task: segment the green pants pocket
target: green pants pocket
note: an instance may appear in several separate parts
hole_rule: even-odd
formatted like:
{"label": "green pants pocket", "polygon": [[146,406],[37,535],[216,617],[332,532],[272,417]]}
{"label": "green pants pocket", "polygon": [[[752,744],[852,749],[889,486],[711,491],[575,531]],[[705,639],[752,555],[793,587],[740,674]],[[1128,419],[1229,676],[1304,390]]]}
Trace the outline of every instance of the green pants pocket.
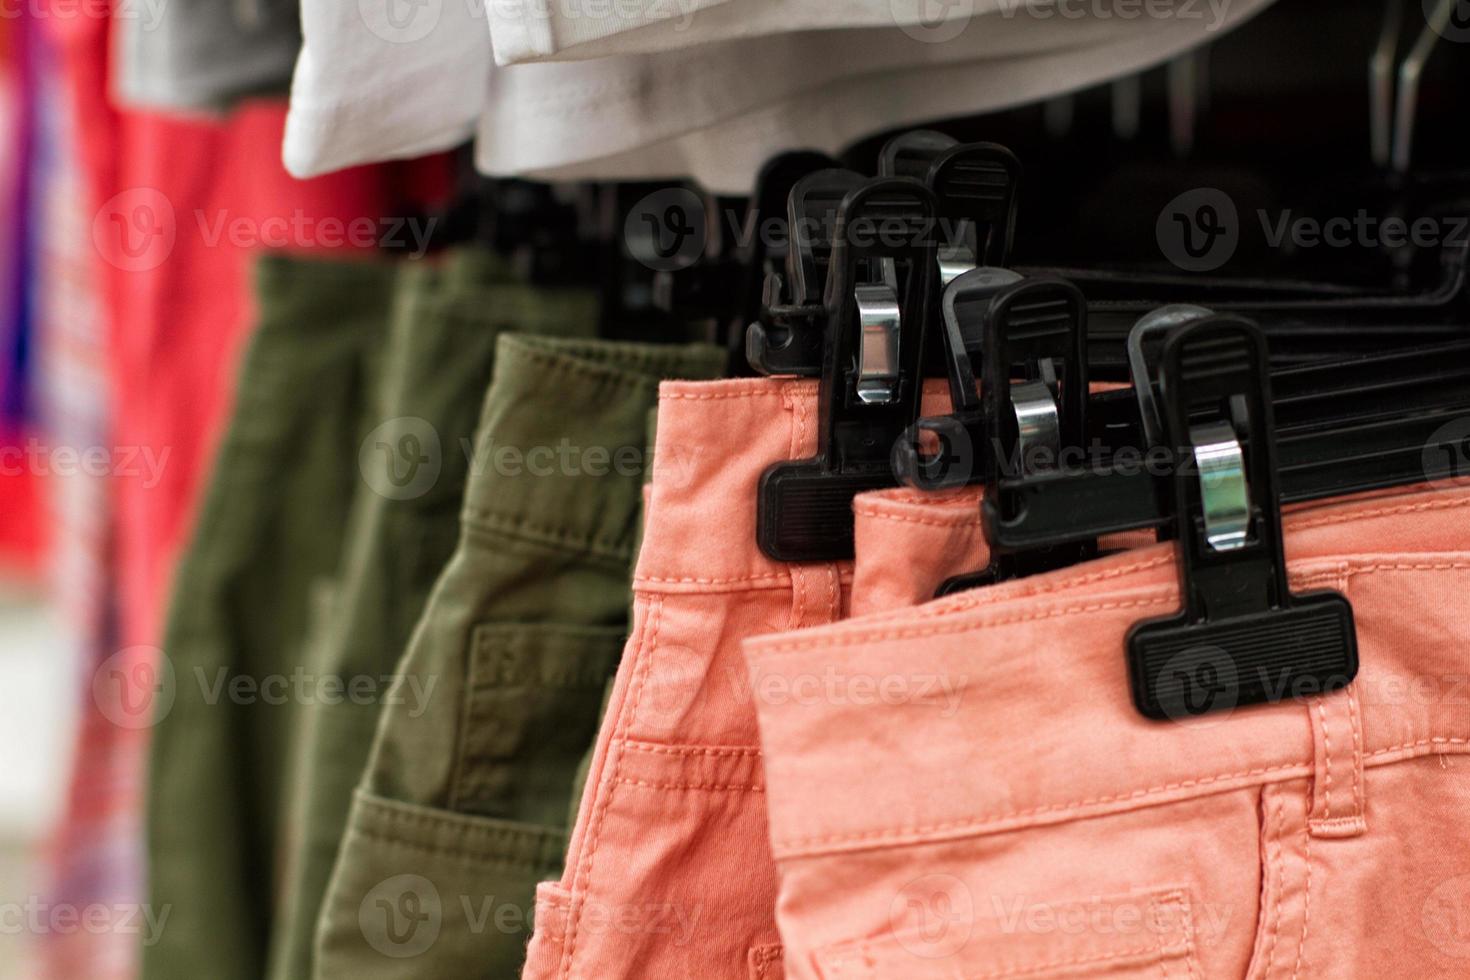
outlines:
{"label": "green pants pocket", "polygon": [[451,812],[388,800],[359,791],[354,800],[344,841],[318,924],[314,962],[316,980],[407,980],[424,977],[501,978],[518,976],[530,930],[536,883],[558,872],[565,848],[565,834],[560,830]]}
{"label": "green pants pocket", "polygon": [[466,665],[467,673],[449,807],[455,811],[549,826],[562,826],[569,809],[578,767],[596,735],[604,688],[616,667],[624,640],[623,629],[552,624],[483,624],[473,629]]}

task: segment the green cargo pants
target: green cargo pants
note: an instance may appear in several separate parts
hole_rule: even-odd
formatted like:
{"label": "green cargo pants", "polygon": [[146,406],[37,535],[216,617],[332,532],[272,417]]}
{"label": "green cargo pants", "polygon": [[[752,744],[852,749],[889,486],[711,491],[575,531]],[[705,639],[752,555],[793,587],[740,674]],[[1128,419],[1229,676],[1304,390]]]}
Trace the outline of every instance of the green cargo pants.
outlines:
{"label": "green cargo pants", "polygon": [[615,668],[627,628],[631,568],[646,457],[646,420],[661,377],[717,377],[726,355],[718,348],[568,341],[510,335],[502,336],[470,466],[459,544],[430,596],[387,697],[318,924],[314,976],[323,980],[395,980],[413,977],[514,978],[524,954],[535,884],[560,869],[576,771],[595,736],[605,685]]}
{"label": "green cargo pants", "polygon": [[360,481],[356,452],[370,426],[368,402],[385,330],[395,271],[384,265],[266,257],[255,272],[260,321],[246,351],[231,422],[220,446],[191,542],[178,571],[164,638],[162,668],[173,684],[171,697],[158,698],[147,788],[149,902],[169,915],[157,943],[144,948],[142,973],[146,980],[258,980],[280,882],[276,866],[289,739],[299,703],[320,693],[302,686],[295,672],[303,660],[313,593],[333,575],[342,550],[348,506]]}
{"label": "green cargo pants", "polygon": [[277,980],[300,980],[311,975],[311,949],[320,905],[341,840],[352,795],[366,761],[387,684],[435,581],[454,551],[476,422],[490,379],[497,337],[510,330],[548,336],[591,338],[597,328],[597,301],[592,290],[541,290],[512,279],[492,254],[466,249],[449,257],[443,268],[423,263],[403,269],[390,324],[382,379],[373,403],[373,429],[360,448],[361,477],[350,516],[339,584],[326,612],[323,634],[308,651],[307,670],[313,677],[333,679],[346,694],[339,700],[307,704],[301,710],[286,850],[281,910],[273,931],[269,975]]}

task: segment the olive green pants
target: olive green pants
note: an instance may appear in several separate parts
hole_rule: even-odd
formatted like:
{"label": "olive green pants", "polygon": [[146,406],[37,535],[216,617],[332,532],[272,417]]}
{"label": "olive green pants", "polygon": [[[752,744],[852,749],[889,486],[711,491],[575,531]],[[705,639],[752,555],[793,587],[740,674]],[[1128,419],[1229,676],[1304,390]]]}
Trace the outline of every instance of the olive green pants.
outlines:
{"label": "olive green pants", "polygon": [[326,980],[393,980],[412,977],[514,978],[524,954],[535,884],[560,870],[577,769],[594,738],[606,683],[616,666],[626,633],[634,543],[646,462],[646,420],[662,377],[712,378],[721,371],[725,354],[717,348],[572,341],[506,334],[501,340],[469,467],[458,546],[434,587],[388,692],[318,923],[314,976]]}
{"label": "olive green pants", "polygon": [[264,956],[279,886],[277,862],[290,735],[300,703],[321,694],[297,676],[309,639],[312,596],[333,575],[343,547],[347,510],[359,484],[357,450],[372,425],[368,408],[396,273],[384,265],[266,257],[256,269],[260,321],[244,357],[232,418],[221,444],[190,544],[178,570],[165,632],[162,665],[170,696],[157,697],[147,793],[149,903],[169,916],[157,942],[142,952],[146,980],[258,980],[265,968]]}
{"label": "olive green pants", "polygon": [[453,554],[476,422],[490,380],[497,338],[509,329],[547,336],[591,338],[597,323],[596,296],[589,290],[546,291],[512,280],[491,255],[467,249],[451,256],[442,268],[422,263],[403,269],[390,323],[381,381],[373,403],[373,428],[359,450],[361,477],[349,519],[340,580],[323,614],[324,629],[308,651],[307,672],[341,686],[344,697],[301,707],[288,824],[280,911],[272,933],[269,975],[277,980],[300,980],[311,975],[311,950],[319,909],[391,675],[439,573]]}

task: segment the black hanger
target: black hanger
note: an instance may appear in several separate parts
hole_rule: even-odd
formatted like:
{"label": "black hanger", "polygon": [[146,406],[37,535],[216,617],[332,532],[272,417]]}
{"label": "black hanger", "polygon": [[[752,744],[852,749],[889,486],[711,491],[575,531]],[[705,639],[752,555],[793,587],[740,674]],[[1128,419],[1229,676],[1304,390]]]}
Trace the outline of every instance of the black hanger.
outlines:
{"label": "black hanger", "polygon": [[[852,499],[860,492],[896,485],[890,460],[893,447],[917,418],[922,390],[922,353],[933,277],[936,273],[935,201],[924,185],[908,178],[863,179],[841,170],[816,173],[800,181],[792,195],[793,217],[837,199],[821,309],[825,323],[819,403],[818,450],[815,459],[773,465],[762,476],[758,494],[757,537],[762,553],[780,561],[832,561],[853,557]],[[794,295],[811,303],[817,253],[804,231],[792,253]]]}
{"label": "black hanger", "polygon": [[1258,326],[1239,316],[1207,315],[1171,329],[1165,342],[1159,376],[1165,437],[1182,451],[1170,483],[1173,534],[1178,552],[1183,608],[1178,614],[1140,622],[1130,630],[1126,641],[1134,705],[1152,719],[1174,719],[1242,706],[1330,692],[1350,684],[1358,671],[1358,652],[1351,604],[1331,589],[1298,594],[1290,591],[1283,549],[1275,438],[1265,337]]}
{"label": "black hanger", "polygon": [[746,351],[750,366],[762,375],[812,376],[821,374],[828,318],[824,300],[839,208],[848,193],[860,186],[865,179],[855,171],[834,168],[815,171],[795,181],[787,200],[787,250],[784,273],[770,271],[763,285],[762,315],[747,328]]}
{"label": "black hanger", "polygon": [[[1338,362],[1272,369],[1265,377],[1273,396],[1280,496],[1283,503],[1321,499],[1460,475],[1466,456],[1461,420],[1470,409],[1470,340],[1358,357]],[[1163,395],[1145,348],[1146,339],[1163,325],[1172,331],[1213,316],[1207,309],[1168,307],[1142,321],[1133,339],[1134,363],[1142,366],[1133,389],[1094,394],[1089,399],[1085,441],[1063,444],[1081,463],[1032,472],[1009,472],[993,467],[981,508],[991,553],[1009,556],[1011,574],[1027,574],[1034,557],[1088,544],[1106,535],[1141,529],[1167,530],[1173,518],[1166,489],[1150,470],[1149,462],[1175,452],[1160,405]],[[945,585],[945,593],[985,582],[968,575]]]}
{"label": "black hanger", "polygon": [[785,220],[792,191],[801,179],[818,171],[838,168],[836,161],[824,154],[808,151],[798,151],[780,155],[768,161],[759,173],[743,219],[742,232],[744,240],[736,259],[745,271],[740,303],[730,327],[727,342],[731,349],[731,374],[738,375],[752,372],[752,356],[747,353],[747,344],[752,342],[757,350],[765,351],[765,340],[747,341],[747,335],[765,331],[761,318],[766,305],[766,283],[773,276],[779,277],[790,253],[791,228],[778,226]]}

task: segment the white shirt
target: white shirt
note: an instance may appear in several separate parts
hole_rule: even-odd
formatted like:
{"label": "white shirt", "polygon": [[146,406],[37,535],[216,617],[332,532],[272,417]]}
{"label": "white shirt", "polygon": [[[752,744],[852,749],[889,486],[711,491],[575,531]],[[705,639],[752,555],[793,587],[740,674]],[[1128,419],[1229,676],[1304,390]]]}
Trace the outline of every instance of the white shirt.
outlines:
{"label": "white shirt", "polygon": [[909,27],[938,36],[954,36],[956,29],[948,24],[1005,8],[1014,9],[1033,0],[485,0],[496,63],[504,65],[554,58],[558,60],[647,53],[780,33],[865,27]]}
{"label": "white shirt", "polygon": [[[1135,20],[1094,15],[1066,18],[1019,11],[991,13],[966,24],[959,36],[933,44],[896,28],[789,33],[648,54],[494,68],[480,12],[465,0],[374,0],[303,0],[304,47],[297,66],[283,152],[288,170],[301,177],[374,160],[418,155],[476,138],[476,161],[486,174],[621,179],[691,176],[717,192],[746,192],[762,162],[782,150],[806,147],[831,151],[881,130],[1025,103],[1134,72],[1198,46],[1267,5],[1271,0],[1236,0],[1217,17],[1206,3],[1178,4],[1179,15]],[[399,17],[387,18],[384,5],[398,5]]]}

